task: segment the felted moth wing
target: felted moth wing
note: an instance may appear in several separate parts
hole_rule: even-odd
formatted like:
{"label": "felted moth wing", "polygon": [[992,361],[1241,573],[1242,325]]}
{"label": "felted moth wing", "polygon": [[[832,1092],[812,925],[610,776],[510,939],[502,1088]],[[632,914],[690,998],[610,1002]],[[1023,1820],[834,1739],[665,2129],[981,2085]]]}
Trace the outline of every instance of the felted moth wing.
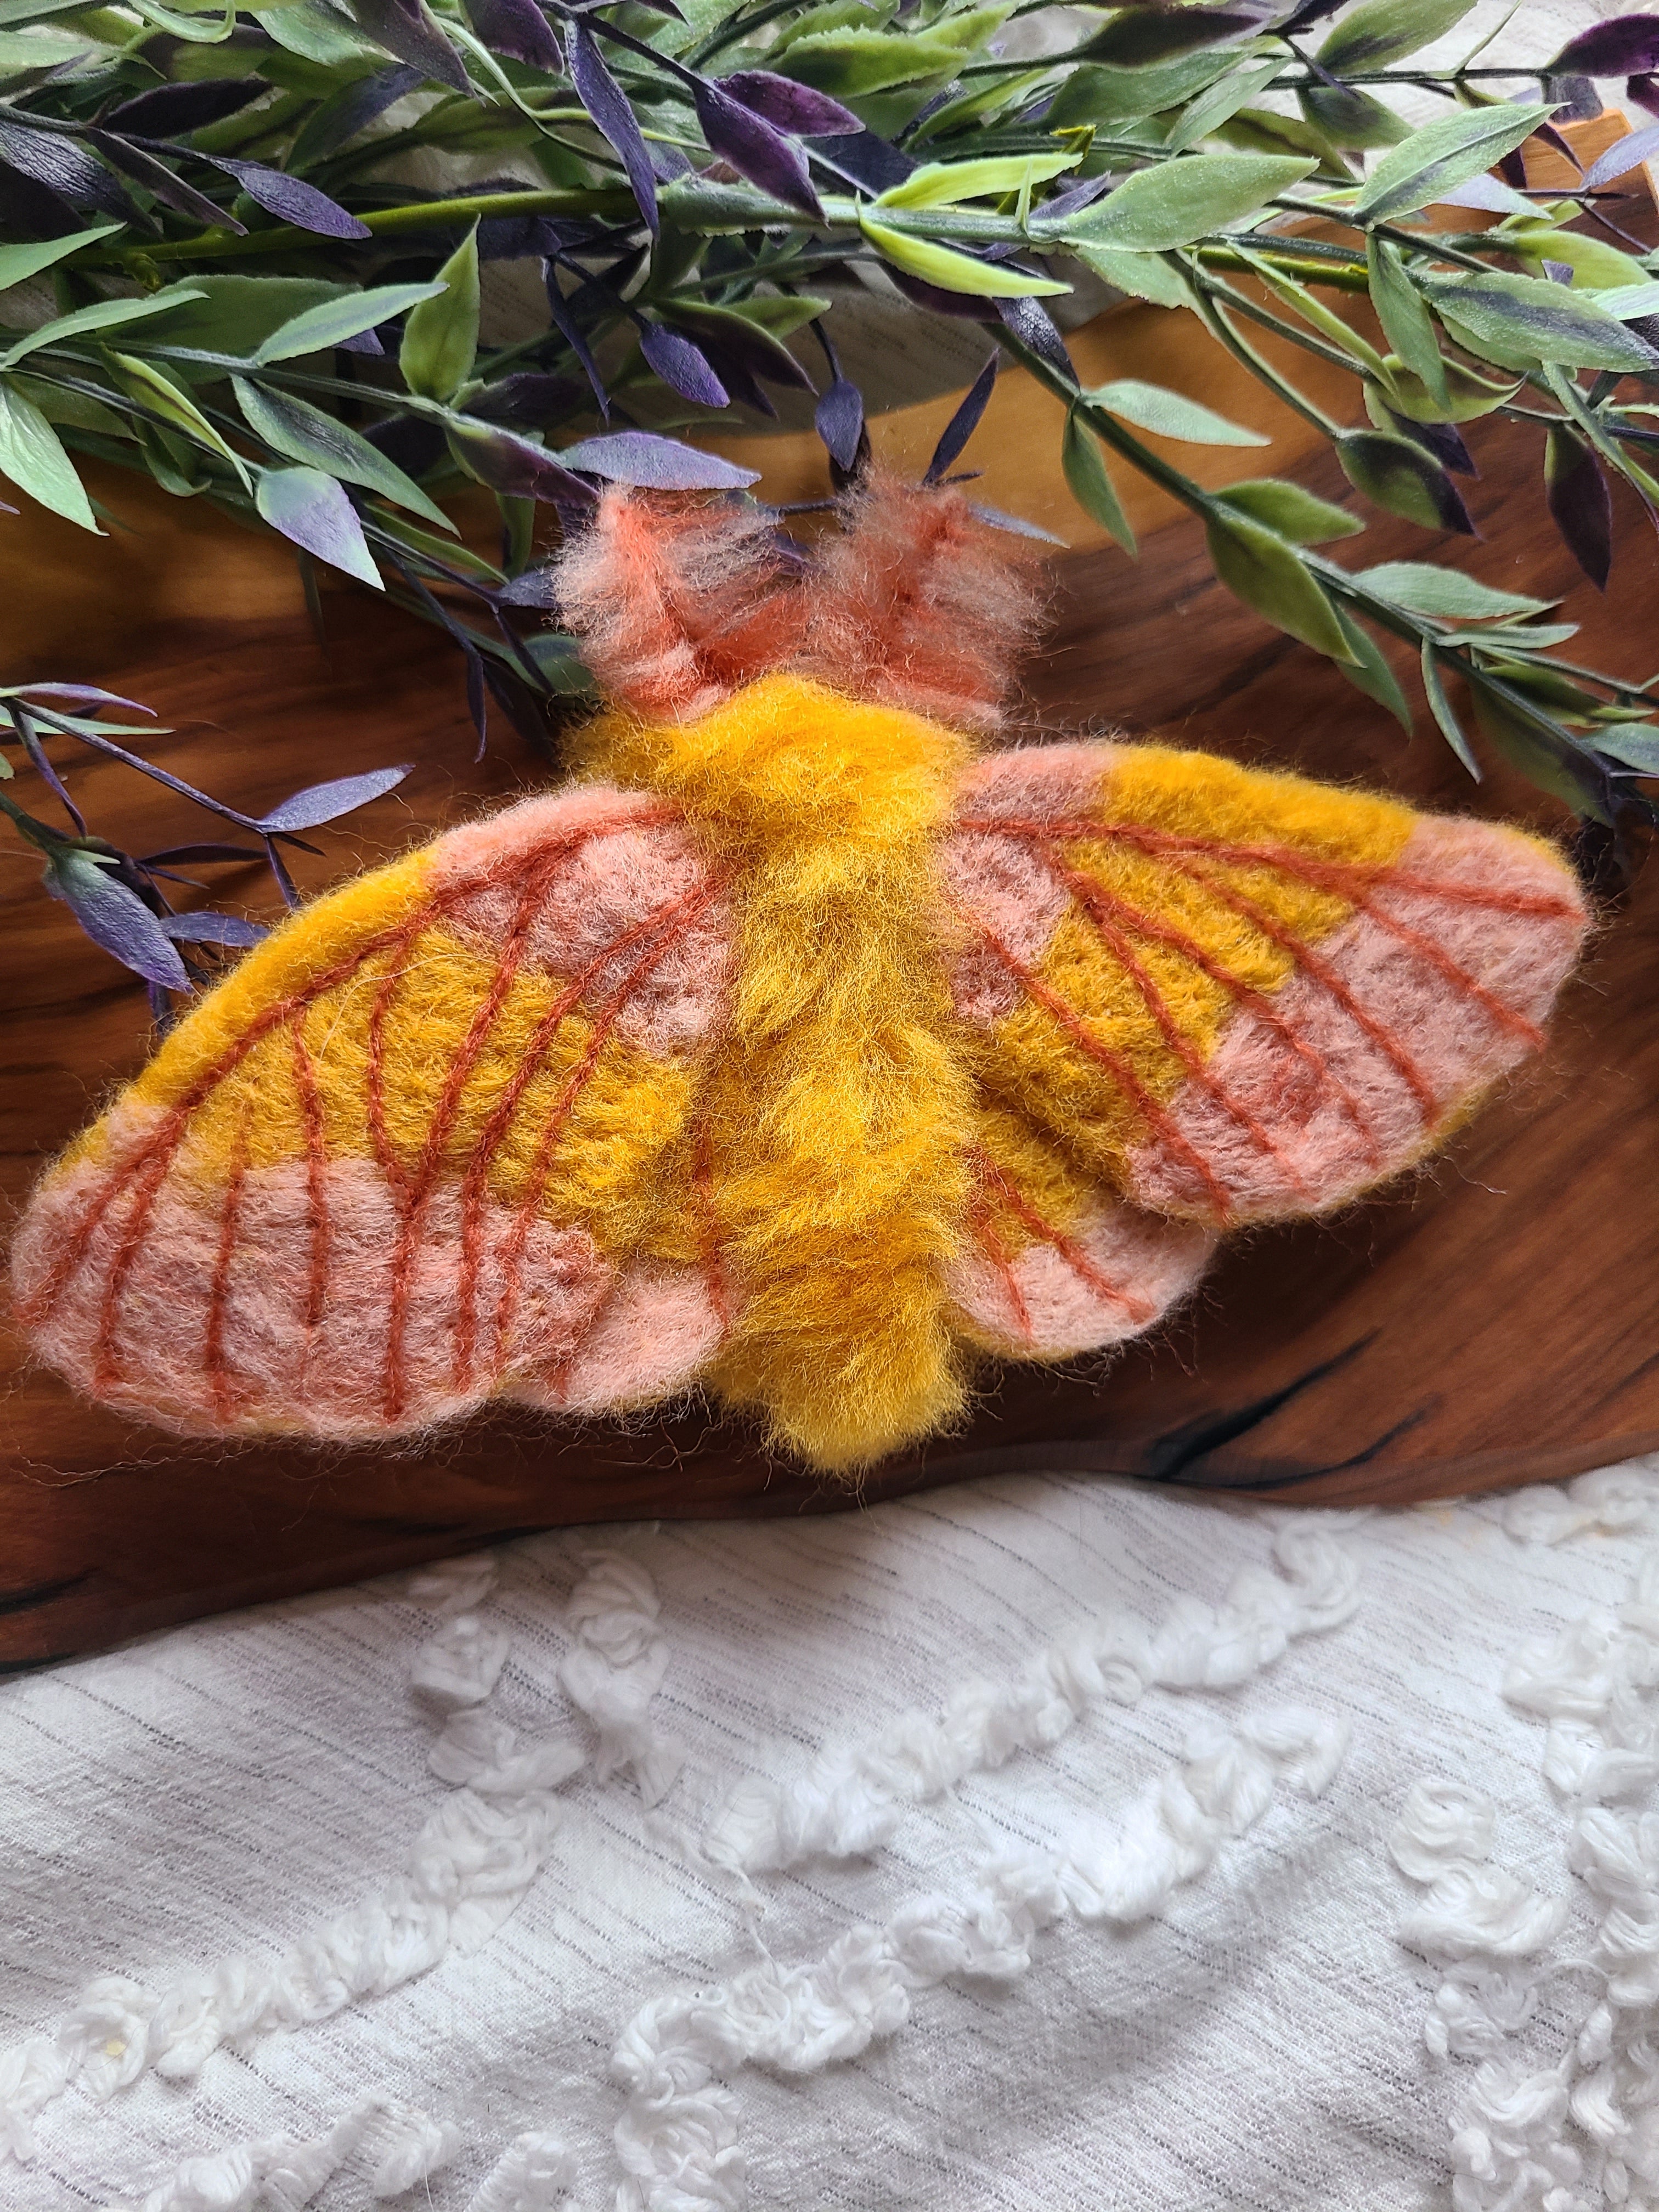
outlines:
{"label": "felted moth wing", "polygon": [[698,1208],[693,1116],[726,994],[732,927],[726,896],[671,810],[644,795],[597,785],[526,802],[449,835],[311,906],[252,953],[169,1036],[149,1066],[41,1186],[13,1249],[17,1303],[41,1355],[91,1395],[190,1434],[288,1431],[358,1439],[417,1431],[501,1391],[550,1407],[594,1410],[653,1399],[684,1383],[716,1348],[726,1329],[720,1277]]}
{"label": "felted moth wing", "polygon": [[[957,1293],[974,1333],[1009,1348],[1079,1349],[1093,1308],[1104,1344],[1128,1333],[1127,1298],[1159,1308],[1164,1285],[1201,1264],[1206,1231],[1333,1209],[1423,1157],[1541,1039],[1541,1025],[1580,948],[1589,915],[1576,880],[1548,844],[1508,827],[1419,814],[1390,800],[1159,746],[1083,744],[1015,749],[975,764],[941,856],[947,897],[963,933],[953,972],[955,1005],[971,1030],[983,1102],[981,1200]],[[1121,1293],[1116,1311],[1087,1277],[1091,1268]]]}

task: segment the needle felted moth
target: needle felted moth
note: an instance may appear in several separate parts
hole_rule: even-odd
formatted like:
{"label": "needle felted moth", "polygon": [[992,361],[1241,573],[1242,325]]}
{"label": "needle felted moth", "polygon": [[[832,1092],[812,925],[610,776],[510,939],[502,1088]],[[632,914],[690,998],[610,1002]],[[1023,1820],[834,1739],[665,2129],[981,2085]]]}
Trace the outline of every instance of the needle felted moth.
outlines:
{"label": "needle felted moth", "polygon": [[37,1192],[14,1249],[17,1300],[39,1352],[93,1397],[189,1433],[403,1438],[499,1395],[582,1414],[647,1406],[699,1385],[820,1468],[852,1469],[953,1421],[981,1355],[1053,1360],[1144,1333],[1191,1287],[1228,1227],[1331,1209],[1419,1158],[1530,1048],[1582,940],[1584,901],[1553,848],[1522,833],[1153,744],[1094,742],[988,747],[1029,599],[957,492],[872,482],[811,562],[787,562],[758,509],[611,491],[562,564],[562,604],[613,705],[580,736],[574,781],[450,833],[302,910],[208,994]]}

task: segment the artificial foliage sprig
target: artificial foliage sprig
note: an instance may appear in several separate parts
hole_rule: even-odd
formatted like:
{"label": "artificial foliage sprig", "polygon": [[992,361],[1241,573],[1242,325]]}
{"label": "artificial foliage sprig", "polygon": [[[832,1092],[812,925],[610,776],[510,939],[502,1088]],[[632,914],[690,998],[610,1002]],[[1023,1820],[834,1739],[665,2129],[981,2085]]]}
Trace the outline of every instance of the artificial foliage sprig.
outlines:
{"label": "artificial foliage sprig", "polygon": [[[1524,149],[1599,106],[1590,79],[1622,76],[1630,99],[1659,114],[1659,14],[1624,15],[1523,66],[1483,41],[1450,67],[1424,66],[1422,50],[1455,32],[1474,0],[1212,0],[1102,9],[1066,52],[1033,56],[1009,33],[1035,8],[948,0],[294,0],[275,8],[0,3],[0,288],[50,284],[57,309],[0,319],[0,473],[32,500],[96,532],[81,457],[118,462],[270,527],[295,547],[313,604],[319,562],[447,629],[460,649],[480,744],[492,703],[535,742],[549,697],[586,684],[536,547],[538,507],[578,522],[605,482],[746,494],[752,476],[640,423],[716,424],[734,404],[772,412],[771,390],[812,391],[835,484],[854,477],[867,450],[860,400],[820,320],[849,277],[895,285],[923,313],[967,316],[1065,403],[1064,468],[1080,504],[1133,552],[1115,471],[1145,474],[1200,517],[1221,580],[1410,726],[1413,709],[1376,641],[1382,632],[1414,647],[1426,708],[1472,775],[1479,760],[1459,711],[1531,779],[1607,830],[1644,811],[1659,746],[1650,689],[1559,659],[1573,631],[1546,605],[1420,561],[1345,567],[1316,549],[1363,529],[1363,516],[1273,477],[1206,491],[1142,436],[1237,445],[1253,435],[1177,393],[1136,382],[1084,389],[1048,307],[1084,273],[1190,319],[1195,347],[1221,346],[1328,441],[1361,500],[1437,533],[1468,533],[1462,426],[1487,415],[1530,423],[1539,441],[1542,504],[1584,572],[1607,582],[1613,477],[1659,522],[1659,262],[1630,228],[1659,125],[1631,131],[1565,190],[1530,185]],[[481,338],[481,270],[492,260],[532,264],[546,289],[546,331],[495,345]],[[502,525],[497,559],[461,544],[441,500],[467,483],[494,493]],[[1353,379],[1343,420],[1261,349],[1264,334]],[[404,162],[441,155],[492,172],[446,193],[409,183]],[[1389,100],[1407,89],[1440,95],[1445,112],[1414,128]],[[946,436],[953,461],[990,387],[983,379]],[[1381,329],[1373,343],[1346,311],[1364,297]]]}

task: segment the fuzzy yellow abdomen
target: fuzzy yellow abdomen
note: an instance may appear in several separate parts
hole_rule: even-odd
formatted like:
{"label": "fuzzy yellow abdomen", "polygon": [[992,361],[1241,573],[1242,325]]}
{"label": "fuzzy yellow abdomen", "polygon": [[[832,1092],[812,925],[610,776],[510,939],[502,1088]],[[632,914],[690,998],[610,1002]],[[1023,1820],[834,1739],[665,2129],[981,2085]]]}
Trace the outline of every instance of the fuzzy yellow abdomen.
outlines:
{"label": "fuzzy yellow abdomen", "polygon": [[943,1272],[960,1247],[969,1197],[974,1092],[950,1008],[933,857],[971,750],[967,740],[908,713],[851,702],[805,679],[774,676],[686,726],[653,726],[609,717],[584,735],[592,767],[625,785],[653,788],[681,810],[731,886],[740,923],[729,1030],[714,1056],[701,1176],[734,1296],[732,1332],[711,1377],[722,1397],[762,1410],[781,1439],[828,1468],[866,1462],[951,1419],[963,1401],[959,1354],[948,1324]]}

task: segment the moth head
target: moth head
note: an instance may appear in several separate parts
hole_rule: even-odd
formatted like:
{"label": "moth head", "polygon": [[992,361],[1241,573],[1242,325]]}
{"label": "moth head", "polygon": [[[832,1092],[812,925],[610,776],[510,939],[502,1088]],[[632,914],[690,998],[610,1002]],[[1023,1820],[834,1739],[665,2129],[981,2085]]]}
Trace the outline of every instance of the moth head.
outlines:
{"label": "moth head", "polygon": [[839,526],[809,550],[783,535],[775,514],[747,499],[607,490],[589,527],[568,544],[558,568],[560,605],[592,670],[611,697],[653,721],[695,720],[767,672],[791,671],[853,697],[902,707],[958,729],[994,732],[1017,657],[1034,628],[1037,605],[1030,564],[1011,556],[953,486],[914,486],[874,473],[848,492],[836,510]]}

